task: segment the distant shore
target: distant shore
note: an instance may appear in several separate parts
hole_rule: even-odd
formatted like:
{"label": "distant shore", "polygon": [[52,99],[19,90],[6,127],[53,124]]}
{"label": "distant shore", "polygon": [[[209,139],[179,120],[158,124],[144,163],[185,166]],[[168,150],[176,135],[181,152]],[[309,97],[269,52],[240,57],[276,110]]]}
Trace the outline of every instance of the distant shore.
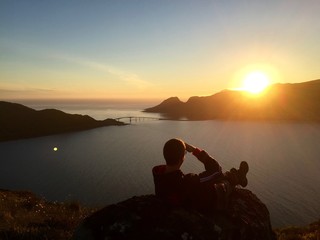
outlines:
{"label": "distant shore", "polygon": [[20,104],[8,102],[0,101],[0,141],[5,141],[44,136],[56,134],[86,130],[100,127],[111,126],[122,126],[127,124],[115,119],[96,120],[88,115],[73,114],[69,114],[59,110],[53,109],[35,110]]}
{"label": "distant shore", "polygon": [[292,84],[274,84],[268,87],[265,91],[258,95],[253,95],[245,91],[225,90],[209,96],[204,96],[200,97],[196,96],[190,97],[187,102],[183,102],[177,97],[172,97],[165,100],[153,107],[147,108],[143,111],[151,113],[159,113],[168,118],[175,120],[185,119],[190,120],[225,120],[248,121],[267,121],[312,122],[320,123],[320,79],[316,80]]}

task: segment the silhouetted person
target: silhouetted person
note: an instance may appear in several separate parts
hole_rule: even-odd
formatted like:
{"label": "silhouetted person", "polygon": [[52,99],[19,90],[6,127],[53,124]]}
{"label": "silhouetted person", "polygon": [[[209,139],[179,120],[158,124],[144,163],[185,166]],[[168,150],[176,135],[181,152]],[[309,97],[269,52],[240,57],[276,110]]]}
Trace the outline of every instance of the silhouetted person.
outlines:
{"label": "silhouetted person", "polygon": [[[156,195],[172,205],[180,205],[190,207],[205,212],[217,210],[222,210],[226,209],[229,197],[235,186],[239,185],[243,187],[247,186],[247,180],[246,175],[249,169],[247,162],[241,162],[238,170],[233,168],[229,171],[223,173],[221,167],[218,162],[205,151],[188,144],[179,139],[171,139],[166,142],[163,148],[163,154],[167,165],[154,166],[153,173]],[[184,174],[180,169],[180,168],[184,161],[186,152],[192,153],[198,160],[204,164],[205,171],[199,174],[192,174],[194,173]]]}

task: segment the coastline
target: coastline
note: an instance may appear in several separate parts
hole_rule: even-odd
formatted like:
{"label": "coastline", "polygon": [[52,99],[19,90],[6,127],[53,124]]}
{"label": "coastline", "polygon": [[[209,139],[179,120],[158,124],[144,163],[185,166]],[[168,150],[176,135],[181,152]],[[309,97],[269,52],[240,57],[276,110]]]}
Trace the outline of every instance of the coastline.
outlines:
{"label": "coastline", "polygon": [[70,132],[74,132],[108,126],[121,126],[126,124],[116,119],[108,118],[101,120],[97,120],[87,115],[73,114],[67,113],[60,110],[54,109],[35,110],[24,105],[10,102],[0,101],[0,115],[2,116],[0,120],[0,142],[2,141],[17,140],[25,138],[39,137]]}

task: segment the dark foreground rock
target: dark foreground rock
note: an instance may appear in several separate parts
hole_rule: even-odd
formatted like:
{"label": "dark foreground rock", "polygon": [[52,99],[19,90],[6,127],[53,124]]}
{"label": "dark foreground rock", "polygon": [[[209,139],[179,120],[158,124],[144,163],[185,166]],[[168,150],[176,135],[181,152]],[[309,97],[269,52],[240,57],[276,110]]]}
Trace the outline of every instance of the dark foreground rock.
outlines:
{"label": "dark foreground rock", "polygon": [[153,195],[134,197],[114,205],[108,206],[87,217],[75,232],[73,238],[77,240],[84,239],[146,239],[181,239],[185,240],[190,239],[195,240],[199,239],[244,240],[272,240],[276,239],[271,227],[269,213],[266,207],[253,193],[248,190],[242,189],[237,189],[232,196],[228,211],[205,215],[193,210],[188,210],[182,207],[174,208],[167,205]]}

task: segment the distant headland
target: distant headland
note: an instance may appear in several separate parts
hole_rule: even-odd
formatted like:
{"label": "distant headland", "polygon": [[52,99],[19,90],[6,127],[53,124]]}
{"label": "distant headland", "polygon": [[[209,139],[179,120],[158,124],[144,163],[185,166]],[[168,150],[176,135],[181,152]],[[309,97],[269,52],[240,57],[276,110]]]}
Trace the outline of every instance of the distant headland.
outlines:
{"label": "distant headland", "polygon": [[162,113],[167,118],[177,120],[181,119],[192,120],[210,120],[214,119],[227,120],[283,121],[303,121],[320,122],[320,79],[316,80],[292,84],[274,84],[268,87],[262,94],[254,95],[244,91],[228,90],[222,91],[210,96],[200,97],[190,97],[187,102],[182,102],[178,97],[172,97],[164,101],[158,105],[144,110],[146,112]]}
{"label": "distant headland", "polygon": [[87,115],[72,114],[68,114],[59,110],[53,109],[47,109],[38,111],[20,104],[0,101],[0,141],[14,140],[24,138],[29,138],[62,133],[85,130],[99,127],[115,125],[125,125],[125,124],[114,119],[96,120]]}

